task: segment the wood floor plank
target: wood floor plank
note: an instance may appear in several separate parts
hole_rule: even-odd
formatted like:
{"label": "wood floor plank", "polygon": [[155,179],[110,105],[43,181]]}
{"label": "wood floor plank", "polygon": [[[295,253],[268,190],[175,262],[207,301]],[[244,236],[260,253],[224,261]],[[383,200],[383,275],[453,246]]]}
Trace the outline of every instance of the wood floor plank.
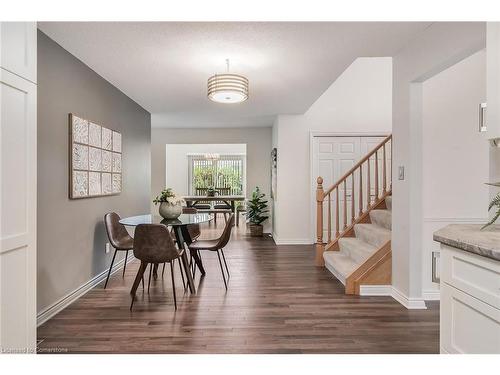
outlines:
{"label": "wood floor plank", "polygon": [[[55,348],[60,352],[83,353],[439,353],[439,306],[437,302],[429,303],[428,310],[408,310],[389,297],[361,297],[344,294],[342,285],[326,269],[314,267],[314,246],[298,245],[276,246],[270,238],[251,238],[246,235],[242,226],[234,235],[225,252],[231,274],[226,293],[216,253],[201,253],[208,274],[200,280],[200,272],[196,274],[197,295],[184,292],[177,267],[176,278],[178,311],[174,310],[169,270],[165,270],[165,277],[152,282],[150,293],[139,288],[133,311],[129,311],[130,300],[129,291],[140,262],[133,262],[128,266],[124,278],[119,271],[110,280],[106,291],[101,284],[38,328],[39,353],[50,352]],[[216,237],[221,229],[204,226],[203,238]]]}

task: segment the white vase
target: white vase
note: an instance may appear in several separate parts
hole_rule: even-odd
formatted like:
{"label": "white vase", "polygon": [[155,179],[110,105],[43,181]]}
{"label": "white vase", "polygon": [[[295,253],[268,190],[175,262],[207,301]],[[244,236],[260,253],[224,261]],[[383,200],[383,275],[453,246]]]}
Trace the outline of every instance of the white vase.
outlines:
{"label": "white vase", "polygon": [[176,204],[172,204],[168,202],[161,202],[160,206],[159,207],[159,213],[163,218],[168,219],[175,219],[179,217],[181,215],[182,211],[182,206],[180,202]]}

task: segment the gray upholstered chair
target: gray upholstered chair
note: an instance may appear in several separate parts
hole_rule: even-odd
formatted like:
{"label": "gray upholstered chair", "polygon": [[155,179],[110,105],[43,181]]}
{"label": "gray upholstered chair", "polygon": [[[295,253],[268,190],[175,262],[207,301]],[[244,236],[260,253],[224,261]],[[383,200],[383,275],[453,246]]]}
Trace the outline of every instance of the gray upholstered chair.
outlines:
{"label": "gray upholstered chair", "polygon": [[201,250],[216,251],[217,253],[219,262],[225,286],[227,291],[227,283],[224,271],[222,264],[220,255],[222,254],[223,259],[227,274],[227,280],[230,276],[226,260],[224,255],[223,248],[226,246],[230,239],[232,229],[234,225],[235,219],[235,214],[231,214],[225,226],[224,230],[222,234],[219,239],[205,240],[198,240],[188,245],[190,250],[191,251],[203,251]]}
{"label": "gray upholstered chair", "polygon": [[131,290],[132,299],[130,309],[132,308],[135,298],[137,288],[142,279],[148,265],[166,263],[170,264],[175,309],[177,309],[175,283],[173,262],[181,256],[184,250],[177,248],[166,226],[159,224],[141,224],[136,227],[135,234],[134,249],[134,256],[141,261],[141,263]]}
{"label": "gray upholstered chair", "polygon": [[126,251],[122,277],[124,276],[127,264],[128,252],[133,249],[134,244],[134,240],[129,234],[123,224],[119,223],[120,217],[117,213],[113,212],[107,213],[104,217],[104,221],[107,234],[109,240],[114,249],[115,249],[111,264],[108,273],[104,287],[105,290],[110,276],[115,258],[118,251]]}

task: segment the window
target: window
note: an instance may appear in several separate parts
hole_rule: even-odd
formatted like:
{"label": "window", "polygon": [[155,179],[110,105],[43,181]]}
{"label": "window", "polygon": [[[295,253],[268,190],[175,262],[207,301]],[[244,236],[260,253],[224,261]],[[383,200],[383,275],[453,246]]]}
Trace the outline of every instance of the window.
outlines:
{"label": "window", "polygon": [[222,195],[245,195],[245,155],[216,155],[216,157],[207,157],[204,155],[191,155],[188,157],[189,167],[189,183],[191,195],[206,195],[206,189],[213,186]]}

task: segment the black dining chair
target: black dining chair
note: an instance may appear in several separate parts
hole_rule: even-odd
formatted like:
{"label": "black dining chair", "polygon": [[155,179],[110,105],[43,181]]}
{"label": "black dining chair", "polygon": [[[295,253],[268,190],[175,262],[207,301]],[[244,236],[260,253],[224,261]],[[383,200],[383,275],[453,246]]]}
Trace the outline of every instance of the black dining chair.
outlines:
{"label": "black dining chair", "polygon": [[104,287],[106,289],[112,269],[115,259],[116,255],[118,251],[126,251],[122,277],[124,276],[127,264],[128,252],[133,249],[134,244],[134,240],[129,234],[126,229],[124,225],[120,223],[120,217],[116,212],[113,212],[105,214],[104,219],[105,226],[108,238],[110,243],[115,250],[109,269]]}
{"label": "black dining chair", "polygon": [[132,287],[130,293],[132,297],[130,309],[132,309],[134,302],[137,288],[143,277],[148,265],[154,266],[154,264],[169,263],[171,270],[172,287],[174,300],[175,309],[177,310],[175,283],[174,269],[173,265],[174,261],[182,256],[184,250],[176,247],[174,242],[167,227],[161,224],[141,224],[136,227],[135,233],[134,256],[141,261],[141,263]]}

